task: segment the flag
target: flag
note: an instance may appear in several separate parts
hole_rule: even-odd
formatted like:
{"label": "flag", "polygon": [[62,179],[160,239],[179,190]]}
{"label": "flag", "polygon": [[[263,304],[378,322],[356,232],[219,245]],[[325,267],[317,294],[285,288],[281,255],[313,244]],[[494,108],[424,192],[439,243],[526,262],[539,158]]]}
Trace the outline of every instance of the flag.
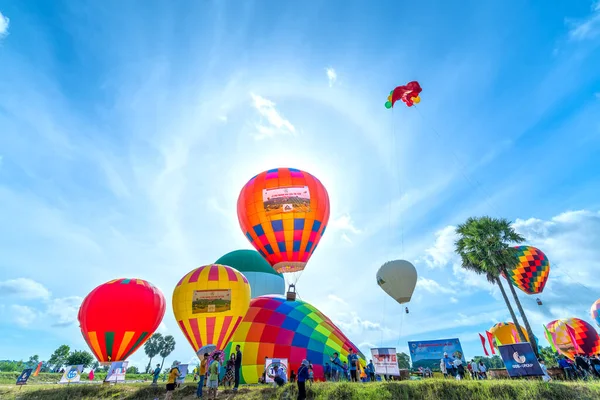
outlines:
{"label": "flag", "polygon": [[493,334],[488,331],[486,331],[487,338],[489,343],[492,354],[495,354],[494,343],[494,338]]}
{"label": "flag", "polygon": [[35,371],[33,374],[34,377],[37,377],[41,369],[43,362],[39,362]]}
{"label": "flag", "polygon": [[486,356],[489,356],[489,354],[485,345],[485,337],[484,339],[483,335],[479,334],[483,349]]}
{"label": "flag", "polygon": [[516,330],[514,329],[512,329],[512,333],[514,344],[519,343],[518,335]]}
{"label": "flag", "polygon": [[89,374],[89,380],[94,380],[94,370],[92,369]]}
{"label": "flag", "polygon": [[575,354],[577,354],[582,353],[580,348],[577,342],[576,336],[574,331],[572,327],[568,325],[566,325],[568,333],[575,350]]}
{"label": "flag", "polygon": [[551,347],[553,351],[554,352],[556,353],[557,352],[556,348],[554,344],[554,337],[548,330],[546,326],[547,325],[543,325],[545,332],[545,336]]}

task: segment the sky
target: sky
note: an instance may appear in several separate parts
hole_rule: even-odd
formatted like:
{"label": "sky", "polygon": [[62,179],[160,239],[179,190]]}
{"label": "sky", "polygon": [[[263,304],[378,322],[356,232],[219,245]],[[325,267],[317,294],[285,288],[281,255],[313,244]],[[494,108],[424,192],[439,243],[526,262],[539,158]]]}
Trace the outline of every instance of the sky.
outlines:
{"label": "sky", "polygon": [[[298,284],[298,295],[330,317],[364,353],[372,346],[392,346],[407,352],[407,341],[459,337],[467,357],[483,354],[478,334],[510,316],[498,291],[479,276],[463,271],[453,249],[455,227],[470,216],[507,217],[530,244],[543,250],[551,261],[551,275],[538,307],[533,296],[519,294],[538,338],[543,338],[542,323],[573,316],[590,321],[589,306],[599,297],[600,241],[600,119],[600,3],[580,0],[547,6],[547,2],[508,0],[504,2],[383,1],[373,4],[357,1],[267,2],[181,1],[27,2],[0,0],[0,289],[0,359],[26,359],[35,353],[45,360],[61,344],[87,349],[76,322],[80,301],[96,286],[119,277],[145,278],[163,291],[168,308],[159,332],[176,336],[177,348],[169,360],[193,361],[194,355],[172,316],[171,294],[179,278],[235,249],[251,248],[237,223],[236,198],[248,179],[266,169],[287,166],[303,169],[317,176],[327,188],[331,202],[330,225]],[[405,258],[416,265],[420,277],[407,314],[376,285],[375,272],[385,261]],[[421,103],[413,109],[397,104],[393,111],[383,107],[390,89],[416,79],[422,85]],[[129,361],[142,367],[148,360],[141,349]]]}

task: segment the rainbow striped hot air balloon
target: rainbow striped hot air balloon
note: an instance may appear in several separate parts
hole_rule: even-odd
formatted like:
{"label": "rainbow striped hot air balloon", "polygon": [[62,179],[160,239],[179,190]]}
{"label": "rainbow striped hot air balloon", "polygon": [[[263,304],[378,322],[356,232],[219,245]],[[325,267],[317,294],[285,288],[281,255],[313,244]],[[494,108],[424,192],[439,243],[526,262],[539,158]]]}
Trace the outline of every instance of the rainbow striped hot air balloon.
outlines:
{"label": "rainbow striped hot air balloon", "polygon": [[593,319],[596,323],[600,328],[600,299],[597,299],[592,305],[590,311],[592,319]]}
{"label": "rainbow striped hot air balloon", "polygon": [[319,180],[309,173],[293,168],[276,168],[261,173],[252,178],[243,188],[239,196],[237,206],[240,227],[249,241],[277,272],[286,273],[295,273],[303,270],[317,246],[326,228],[330,214],[329,205],[329,198],[326,190]]}
{"label": "rainbow striped hot air balloon", "polygon": [[572,359],[578,354],[592,355],[600,353],[600,338],[594,328],[586,322],[577,318],[569,318],[567,319],[555,320],[547,324],[547,329],[552,335],[555,347],[562,354]]}
{"label": "rainbow striped hot air balloon", "polygon": [[[338,352],[342,362],[347,360],[348,350],[352,348],[357,350],[356,346],[334,325],[332,321],[311,305],[300,300],[288,301],[282,296],[261,296],[252,300],[249,309],[227,348],[226,353],[231,352],[232,346],[240,344],[243,353],[241,375],[241,381],[245,383],[256,383],[263,372],[265,365],[265,357],[272,358],[288,358],[288,369],[297,371],[303,359],[309,360],[313,366],[315,380],[323,380],[324,374],[323,367],[327,361],[331,364],[330,357],[334,352]],[[363,367],[365,357],[359,353]]]}
{"label": "rainbow striped hot air balloon", "polygon": [[149,339],[160,324],[164,315],[166,306],[164,297],[160,291],[149,282],[139,279],[128,279],[122,278],[110,281],[97,287],[87,295],[83,301],[79,311],[78,318],[83,337],[99,362],[105,363],[125,360]]}
{"label": "rainbow striped hot air balloon", "polygon": [[217,264],[212,264],[197,268],[184,276],[177,285],[173,293],[173,312],[180,328],[196,353],[201,354],[215,350],[223,350],[229,341],[246,312],[250,301],[251,291],[248,281],[242,273],[230,267]]}
{"label": "rainbow striped hot air balloon", "polygon": [[505,278],[510,279],[513,284],[527,294],[538,294],[543,291],[550,272],[550,264],[548,259],[542,251],[532,246],[516,246],[517,256],[519,260],[519,264],[511,270],[508,271],[508,278],[503,272],[502,274]]}

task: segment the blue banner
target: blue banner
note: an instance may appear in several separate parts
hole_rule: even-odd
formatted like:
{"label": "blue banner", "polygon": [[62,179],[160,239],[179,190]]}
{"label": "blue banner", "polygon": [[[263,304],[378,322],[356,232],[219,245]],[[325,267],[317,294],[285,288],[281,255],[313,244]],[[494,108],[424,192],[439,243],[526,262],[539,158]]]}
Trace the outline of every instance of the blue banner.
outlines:
{"label": "blue banner", "polygon": [[465,364],[466,362],[459,338],[453,338],[451,339],[420,341],[412,341],[408,342],[409,349],[412,362],[412,368],[416,369],[420,367],[438,370],[440,369],[440,362],[446,352],[451,359],[454,356],[461,359]]}
{"label": "blue banner", "polygon": [[25,385],[27,382],[33,371],[33,369],[31,368],[26,368],[28,369],[24,369],[17,379],[16,384],[17,385]]}
{"label": "blue banner", "polygon": [[505,345],[499,347],[500,354],[503,360],[508,373],[510,377],[535,376],[542,376],[544,373],[529,342],[523,342],[525,343],[520,343]]}

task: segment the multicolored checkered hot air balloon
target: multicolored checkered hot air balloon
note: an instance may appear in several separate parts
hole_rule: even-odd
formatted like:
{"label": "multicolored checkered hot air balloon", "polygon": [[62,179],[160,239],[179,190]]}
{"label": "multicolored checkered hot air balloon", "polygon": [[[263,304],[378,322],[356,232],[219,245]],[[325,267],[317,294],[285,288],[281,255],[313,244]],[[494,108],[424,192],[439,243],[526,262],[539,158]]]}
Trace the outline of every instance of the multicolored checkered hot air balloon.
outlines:
{"label": "multicolored checkered hot air balloon", "polygon": [[330,214],[328,193],[319,180],[309,173],[293,168],[277,168],[260,173],[251,179],[243,188],[238,199],[237,207],[240,226],[249,241],[277,272],[290,273],[302,271],[316,248],[326,228]]}
{"label": "multicolored checkered hot air balloon", "polygon": [[105,363],[125,360],[147,341],[158,327],[164,316],[166,306],[163,294],[149,282],[139,279],[126,279],[122,278],[110,281],[97,287],[85,297],[79,310],[78,318],[83,337],[99,362]]}
{"label": "multicolored checkered hot air balloon", "polygon": [[[231,352],[232,347],[239,344],[243,355],[242,359],[241,380],[246,383],[256,383],[263,373],[265,366],[265,358],[288,358],[288,370],[297,371],[303,359],[309,360],[313,366],[315,380],[323,380],[324,376],[323,368],[326,362],[331,363],[330,358],[335,352],[339,353],[342,362],[347,360],[348,349],[358,349],[330,320],[313,306],[300,300],[288,301],[282,296],[263,296],[251,300],[249,309],[227,348],[226,353]],[[359,357],[364,366],[364,356],[359,353]]]}
{"label": "multicolored checkered hot air balloon", "polygon": [[[531,246],[516,246],[517,256],[519,260],[519,264],[513,269],[508,271],[508,277],[514,285],[523,291],[528,294],[537,294],[543,291],[550,272],[550,264],[545,254],[540,250]],[[502,275],[507,278],[504,272]]]}
{"label": "multicolored checkered hot air balloon", "polygon": [[223,350],[243,318],[249,306],[251,291],[248,281],[244,275],[231,267],[218,264],[212,264],[197,268],[184,276],[177,285],[173,293],[172,304],[175,318],[186,338],[197,354],[209,353],[215,349]]}
{"label": "multicolored checkered hot air balloon", "polygon": [[592,319],[593,319],[596,323],[600,328],[600,299],[597,299],[592,305],[590,311]]}
{"label": "multicolored checkered hot air balloon", "polygon": [[555,320],[547,324],[547,330],[551,333],[556,349],[562,354],[572,359],[578,354],[592,355],[600,353],[600,338],[594,328],[586,322],[577,318],[570,318],[568,319]]}
{"label": "multicolored checkered hot air balloon", "polygon": [[[500,345],[504,345],[518,343],[521,341],[515,324],[512,322],[499,322],[489,329],[489,331]],[[528,339],[529,341],[527,333],[523,327],[521,329],[527,341]]]}

